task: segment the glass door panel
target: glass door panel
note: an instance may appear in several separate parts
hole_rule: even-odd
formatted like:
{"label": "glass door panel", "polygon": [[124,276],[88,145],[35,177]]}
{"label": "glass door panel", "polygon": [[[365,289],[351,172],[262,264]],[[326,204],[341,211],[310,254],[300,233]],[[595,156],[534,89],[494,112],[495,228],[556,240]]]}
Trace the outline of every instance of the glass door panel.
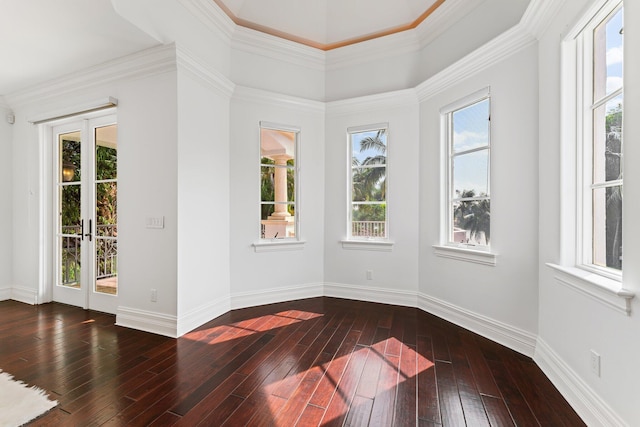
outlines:
{"label": "glass door panel", "polygon": [[95,233],[96,257],[95,272],[95,292],[106,294],[117,295],[118,291],[117,258],[117,140],[117,124],[95,128],[95,220],[96,228]]}
{"label": "glass door panel", "polygon": [[114,115],[87,120],[82,120],[53,128],[56,156],[54,176],[56,189],[55,212],[56,216],[55,277],[53,292],[53,300],[113,314],[117,309],[118,280],[117,175],[117,128]]}
{"label": "glass door panel", "polygon": [[82,255],[83,221],[81,213],[82,205],[81,168],[81,149],[80,132],[71,132],[59,135],[58,140],[59,157],[58,190],[58,198],[59,202],[58,213],[60,217],[58,222],[57,239],[59,247],[59,275],[57,283],[62,286],[77,288],[81,287],[82,279],[81,275]]}

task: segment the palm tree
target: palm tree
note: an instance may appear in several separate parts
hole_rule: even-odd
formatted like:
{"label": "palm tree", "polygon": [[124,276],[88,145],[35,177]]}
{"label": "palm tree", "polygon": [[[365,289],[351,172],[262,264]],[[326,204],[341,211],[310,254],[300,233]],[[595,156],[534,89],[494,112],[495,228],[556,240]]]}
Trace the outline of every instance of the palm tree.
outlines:
{"label": "palm tree", "polygon": [[[459,227],[470,232],[470,238],[478,240],[483,234],[488,245],[490,238],[490,199],[470,200],[476,197],[475,190],[464,190],[462,191],[456,191],[458,199],[461,199],[461,201],[454,211],[454,224]],[[478,197],[486,197],[486,194],[482,194]]]}
{"label": "palm tree", "polygon": [[359,200],[384,200],[386,196],[386,168],[374,166],[386,165],[386,146],[383,137],[386,133],[386,129],[379,129],[374,137],[369,136],[364,138],[360,141],[360,153],[370,150],[373,150],[379,154],[366,157],[361,164],[355,156],[352,157],[352,166],[356,171],[353,177],[354,199]]}

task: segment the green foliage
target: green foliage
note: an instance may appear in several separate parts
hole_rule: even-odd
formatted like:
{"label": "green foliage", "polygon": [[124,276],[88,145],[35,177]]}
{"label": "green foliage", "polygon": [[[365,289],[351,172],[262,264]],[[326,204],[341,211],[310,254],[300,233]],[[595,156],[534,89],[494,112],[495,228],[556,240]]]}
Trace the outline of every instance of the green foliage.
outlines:
{"label": "green foliage", "polygon": [[[486,199],[478,200],[463,200],[476,197],[474,190],[457,191],[457,198],[464,199],[455,207],[453,215],[455,226],[463,229],[469,231],[471,239],[476,239],[484,235],[487,245],[490,241],[490,201]],[[482,194],[478,197],[486,197],[486,194]]]}
{"label": "green foliage", "polygon": [[386,146],[382,138],[386,133],[386,129],[381,129],[376,133],[375,137],[366,137],[360,141],[360,152],[364,152],[368,150],[373,150],[380,154],[367,157],[360,163],[355,155],[352,158],[352,196],[354,201],[384,201],[386,198],[386,168],[377,166],[386,166]]}
{"label": "green foliage", "polygon": [[[261,202],[275,202],[275,161],[266,157],[261,157]],[[287,162],[287,190],[287,201],[291,202],[295,201],[295,179],[294,160],[290,158]],[[264,220],[274,212],[274,205],[270,203],[261,203],[261,219]],[[294,215],[295,211],[295,204],[288,204],[288,210],[289,214]]]}

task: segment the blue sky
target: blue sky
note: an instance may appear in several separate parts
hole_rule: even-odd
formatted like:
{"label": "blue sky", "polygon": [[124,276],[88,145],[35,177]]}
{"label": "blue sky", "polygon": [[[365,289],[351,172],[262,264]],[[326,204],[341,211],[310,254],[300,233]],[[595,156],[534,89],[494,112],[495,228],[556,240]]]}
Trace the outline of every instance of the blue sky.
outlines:
{"label": "blue sky", "polygon": [[[490,103],[487,99],[453,113],[453,151],[456,153],[489,145],[489,113]],[[488,164],[489,150],[483,150],[454,157],[453,182],[454,198],[456,191],[475,190],[476,196],[488,192]]]}
{"label": "blue sky", "polygon": [[623,37],[620,33],[623,23],[623,10],[621,9],[606,23],[606,37],[607,89],[607,93],[611,93],[622,86],[623,66]]}
{"label": "blue sky", "polygon": [[[352,155],[357,159],[360,165],[368,157],[373,157],[382,154],[376,150],[370,149],[360,153],[360,144],[362,140],[368,137],[375,138],[378,131],[371,131],[356,133],[352,133]],[[386,147],[387,144],[387,134],[385,133],[380,138],[383,142]]]}

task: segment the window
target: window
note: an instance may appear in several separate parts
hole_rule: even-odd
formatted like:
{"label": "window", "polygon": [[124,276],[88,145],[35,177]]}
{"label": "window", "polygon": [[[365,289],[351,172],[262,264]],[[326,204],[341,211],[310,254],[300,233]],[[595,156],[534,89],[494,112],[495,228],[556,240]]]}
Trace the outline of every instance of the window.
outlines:
{"label": "window", "polygon": [[350,171],[349,200],[349,219],[348,236],[352,239],[388,239],[387,190],[387,166],[388,124],[380,124],[348,129],[349,141],[349,149],[351,162]]}
{"label": "window", "polygon": [[447,155],[446,174],[446,202],[444,242],[449,245],[470,246],[485,249],[489,247],[490,239],[490,104],[488,88],[442,109],[442,126]]}
{"label": "window", "polygon": [[622,270],[622,230],[623,176],[622,164],[623,148],[622,122],[623,118],[623,10],[621,1],[606,2],[576,37],[578,62],[578,125],[577,134],[579,151],[578,158],[579,177],[578,182],[578,220],[579,252],[577,262],[585,267],[599,270],[605,274],[619,275]]}
{"label": "window", "polygon": [[296,204],[298,189],[298,171],[297,156],[299,140],[299,129],[261,122],[260,127],[260,191],[261,195],[260,208],[260,239],[293,239],[298,237],[298,210]]}

